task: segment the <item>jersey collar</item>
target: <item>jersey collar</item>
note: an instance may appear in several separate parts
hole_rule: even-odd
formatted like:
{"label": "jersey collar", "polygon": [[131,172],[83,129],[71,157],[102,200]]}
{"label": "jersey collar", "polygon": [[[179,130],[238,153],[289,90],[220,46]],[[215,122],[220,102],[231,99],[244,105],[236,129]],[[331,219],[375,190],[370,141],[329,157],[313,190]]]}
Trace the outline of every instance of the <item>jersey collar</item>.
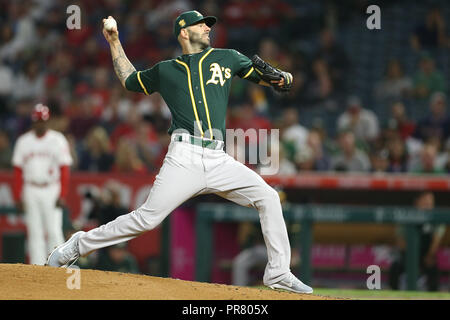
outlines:
{"label": "jersey collar", "polygon": [[209,46],[202,51],[197,53],[191,54],[183,54],[179,57],[187,57],[191,56],[200,55],[205,53],[212,48],[210,47],[212,46]]}

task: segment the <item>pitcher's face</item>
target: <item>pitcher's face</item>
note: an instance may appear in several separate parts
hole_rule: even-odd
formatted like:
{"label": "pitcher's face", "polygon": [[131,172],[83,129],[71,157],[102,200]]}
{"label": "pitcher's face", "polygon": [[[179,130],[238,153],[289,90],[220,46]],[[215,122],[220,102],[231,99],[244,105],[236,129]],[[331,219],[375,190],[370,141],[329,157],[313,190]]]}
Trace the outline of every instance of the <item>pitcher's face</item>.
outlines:
{"label": "pitcher's face", "polygon": [[200,23],[195,24],[186,28],[187,31],[189,36],[189,40],[193,46],[200,45],[201,48],[204,49],[210,46],[210,40],[209,33],[211,29],[211,28],[207,26],[204,22],[200,22]]}

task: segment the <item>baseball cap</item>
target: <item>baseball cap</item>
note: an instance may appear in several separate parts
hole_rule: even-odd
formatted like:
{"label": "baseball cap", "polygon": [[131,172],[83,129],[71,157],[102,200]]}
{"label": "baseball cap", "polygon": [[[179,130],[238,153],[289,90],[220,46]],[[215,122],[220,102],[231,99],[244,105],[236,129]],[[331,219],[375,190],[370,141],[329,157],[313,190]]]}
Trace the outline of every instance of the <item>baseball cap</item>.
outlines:
{"label": "baseball cap", "polygon": [[193,10],[194,11],[187,11],[180,14],[176,19],[174,23],[174,37],[178,37],[179,34],[181,29],[195,24],[203,21],[208,27],[212,27],[217,21],[217,18],[213,16],[208,16],[204,17],[202,14],[197,11]]}
{"label": "baseball cap", "polygon": [[41,103],[39,103],[34,106],[31,117],[33,122],[39,121],[40,120],[45,121],[49,120],[50,116],[50,112],[49,108]]}

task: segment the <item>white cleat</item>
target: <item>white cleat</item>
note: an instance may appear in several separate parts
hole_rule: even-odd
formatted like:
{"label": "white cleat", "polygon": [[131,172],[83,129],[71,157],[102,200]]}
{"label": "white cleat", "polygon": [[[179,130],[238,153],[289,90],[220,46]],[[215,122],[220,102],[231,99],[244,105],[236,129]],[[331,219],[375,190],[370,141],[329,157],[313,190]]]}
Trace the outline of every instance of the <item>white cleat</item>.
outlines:
{"label": "white cleat", "polygon": [[290,272],[287,276],[280,281],[274,284],[270,285],[268,285],[269,288],[274,289],[282,289],[297,293],[301,293],[308,294],[313,293],[313,289],[307,285],[306,285],[291,273]]}
{"label": "white cleat", "polygon": [[55,267],[62,267],[67,268],[74,264],[78,259],[80,257],[78,245],[79,236],[85,232],[81,231],[75,233],[71,236],[69,240],[55,248],[50,254],[45,265]]}

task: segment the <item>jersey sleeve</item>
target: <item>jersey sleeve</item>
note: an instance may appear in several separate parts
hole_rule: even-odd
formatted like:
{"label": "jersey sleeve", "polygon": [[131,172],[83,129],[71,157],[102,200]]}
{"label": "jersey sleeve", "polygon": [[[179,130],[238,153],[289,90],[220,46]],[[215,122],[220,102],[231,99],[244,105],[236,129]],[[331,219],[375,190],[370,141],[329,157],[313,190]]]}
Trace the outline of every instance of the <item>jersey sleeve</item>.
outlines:
{"label": "jersey sleeve", "polygon": [[236,50],[231,50],[232,54],[234,58],[234,73],[240,77],[240,78],[245,79],[251,81],[255,83],[259,83],[260,82],[260,78],[257,72],[254,70],[253,65],[250,59],[246,56]]}
{"label": "jersey sleeve", "polygon": [[72,156],[71,156],[69,144],[66,138],[61,134],[59,141],[60,147],[60,152],[58,158],[59,166],[71,166],[73,162]]}
{"label": "jersey sleeve", "polygon": [[131,91],[136,92],[145,93],[143,94],[149,95],[159,90],[159,64],[156,65],[149,69],[142,71],[136,71],[129,75],[125,82],[126,88]]}

